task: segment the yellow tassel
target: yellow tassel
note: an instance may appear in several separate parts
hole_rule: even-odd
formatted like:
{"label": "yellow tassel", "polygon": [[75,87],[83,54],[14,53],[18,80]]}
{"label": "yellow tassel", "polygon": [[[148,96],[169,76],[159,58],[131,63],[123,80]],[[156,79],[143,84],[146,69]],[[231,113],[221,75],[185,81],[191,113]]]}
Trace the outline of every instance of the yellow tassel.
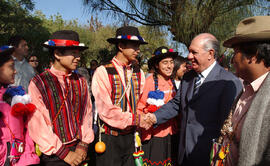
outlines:
{"label": "yellow tassel", "polygon": [[139,136],[139,133],[137,131],[135,134],[135,138],[137,147],[140,147],[141,145],[141,140]]}
{"label": "yellow tassel", "polygon": [[36,154],[40,157],[42,153],[39,149],[39,148],[38,144],[35,144],[35,150]]}

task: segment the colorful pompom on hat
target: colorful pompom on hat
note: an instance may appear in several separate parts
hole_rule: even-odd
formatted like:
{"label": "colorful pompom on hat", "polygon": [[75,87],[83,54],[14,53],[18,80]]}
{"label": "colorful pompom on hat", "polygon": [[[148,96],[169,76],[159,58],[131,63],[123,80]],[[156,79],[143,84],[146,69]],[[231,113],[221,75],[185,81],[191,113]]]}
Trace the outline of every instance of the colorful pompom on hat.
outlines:
{"label": "colorful pompom on hat", "polygon": [[138,28],[131,26],[123,26],[125,27],[118,28],[116,31],[116,33],[115,38],[111,38],[107,39],[108,42],[112,44],[116,44],[120,42],[127,41],[138,42],[136,43],[143,44],[148,44],[141,36],[139,32]]}
{"label": "colorful pompom on hat", "polygon": [[163,92],[159,90],[154,90],[156,91],[149,91],[147,101],[146,101],[148,105],[147,108],[148,112],[154,113],[152,112],[154,112],[158,109],[163,105],[164,105],[164,92]]}
{"label": "colorful pompom on hat", "polygon": [[154,51],[153,56],[151,59],[153,59],[154,63],[156,64],[158,63],[163,59],[170,57],[174,59],[175,58],[178,56],[178,52],[174,52],[174,50],[173,49],[169,49],[169,48],[165,46],[162,46],[158,48]]}
{"label": "colorful pompom on hat", "polygon": [[78,49],[82,51],[86,49],[88,49],[88,47],[86,47],[84,43],[80,43],[79,36],[77,32],[70,30],[61,30],[53,33],[49,40],[42,44],[44,47],[54,49],[59,48],[63,48]]}
{"label": "colorful pompom on hat", "polygon": [[15,49],[13,46],[3,45],[4,46],[0,46],[0,56],[5,55],[11,55]]}
{"label": "colorful pompom on hat", "polygon": [[11,104],[10,104],[12,109],[11,110],[11,114],[14,116],[19,116],[28,115],[34,112],[36,108],[36,106],[35,105],[31,103],[31,99],[29,95],[25,93],[24,88],[23,90],[22,86],[17,86],[19,87],[10,87],[6,90],[5,94],[11,97]]}

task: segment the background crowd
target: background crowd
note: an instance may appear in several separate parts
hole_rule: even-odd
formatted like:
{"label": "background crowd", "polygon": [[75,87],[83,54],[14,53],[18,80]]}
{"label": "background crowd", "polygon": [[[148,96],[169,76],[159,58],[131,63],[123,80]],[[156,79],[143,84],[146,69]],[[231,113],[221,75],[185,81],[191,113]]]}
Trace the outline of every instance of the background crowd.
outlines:
{"label": "background crowd", "polygon": [[[223,61],[219,61],[220,43],[212,33],[199,33],[190,42],[187,58],[182,57],[175,50],[161,45],[156,48],[148,60],[148,70],[143,72],[141,64],[140,46],[149,44],[141,35],[138,28],[131,26],[124,26],[117,29],[107,40],[115,49],[115,53],[109,61],[100,63],[96,60],[91,60],[89,69],[79,61],[84,57],[83,51],[92,46],[80,42],[79,34],[72,30],[62,30],[56,31],[45,41],[39,46],[46,47],[51,66],[45,69],[38,66],[43,62],[33,55],[29,56],[29,49],[27,41],[24,37],[17,35],[10,37],[5,46],[0,46],[0,109],[1,113],[0,130],[1,142],[0,165],[93,165],[102,166],[106,165],[119,166],[165,165],[198,166],[218,165],[237,166],[270,165],[269,99],[270,35],[270,16],[255,16],[241,20],[237,27],[235,35],[225,41],[222,46],[234,49],[234,53],[231,62],[235,72],[231,72],[223,66]],[[97,142],[103,142],[106,147],[97,153],[93,152],[93,145]]]}

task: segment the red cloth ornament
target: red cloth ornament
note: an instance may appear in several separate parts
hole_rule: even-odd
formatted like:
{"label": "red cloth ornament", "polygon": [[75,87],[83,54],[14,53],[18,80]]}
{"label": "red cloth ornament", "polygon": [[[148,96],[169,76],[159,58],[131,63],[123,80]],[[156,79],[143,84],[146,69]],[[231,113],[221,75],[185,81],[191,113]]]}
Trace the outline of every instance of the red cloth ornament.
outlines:
{"label": "red cloth ornament", "polygon": [[19,103],[15,104],[12,106],[11,113],[13,116],[23,116],[25,112],[28,108],[23,104],[22,103]]}
{"label": "red cloth ornament", "polygon": [[29,103],[25,105],[21,103],[16,103],[18,104],[15,104],[12,106],[11,113],[13,116],[22,116],[31,114],[35,112],[36,106],[34,104],[30,103]]}
{"label": "red cloth ornament", "polygon": [[153,113],[161,107],[157,107],[156,105],[148,105],[147,108],[148,112]]}
{"label": "red cloth ornament", "polygon": [[28,115],[34,113],[36,109],[36,106],[34,104],[30,103],[29,103],[25,105],[27,108],[26,113],[25,111],[25,115]]}

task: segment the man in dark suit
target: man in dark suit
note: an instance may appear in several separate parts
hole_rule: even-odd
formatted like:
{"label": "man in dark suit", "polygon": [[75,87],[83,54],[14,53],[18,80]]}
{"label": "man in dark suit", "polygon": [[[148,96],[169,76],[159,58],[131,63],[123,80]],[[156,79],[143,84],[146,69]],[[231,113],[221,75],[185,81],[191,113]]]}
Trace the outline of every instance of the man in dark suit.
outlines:
{"label": "man in dark suit", "polygon": [[180,135],[179,146],[178,163],[182,166],[209,166],[209,162],[212,139],[216,138],[220,135],[220,130],[224,121],[228,115],[231,105],[242,89],[241,81],[231,73],[225,70],[215,61],[219,51],[219,42],[212,34],[204,33],[197,36],[193,39],[189,48],[189,52],[188,59],[191,61],[193,70],[185,74],[182,81],[181,89],[171,101],[152,114],[148,114],[147,117],[142,117],[145,122],[144,127],[148,128],[153,124],[158,125],[163,123],[179,114],[181,119],[180,124]]}

